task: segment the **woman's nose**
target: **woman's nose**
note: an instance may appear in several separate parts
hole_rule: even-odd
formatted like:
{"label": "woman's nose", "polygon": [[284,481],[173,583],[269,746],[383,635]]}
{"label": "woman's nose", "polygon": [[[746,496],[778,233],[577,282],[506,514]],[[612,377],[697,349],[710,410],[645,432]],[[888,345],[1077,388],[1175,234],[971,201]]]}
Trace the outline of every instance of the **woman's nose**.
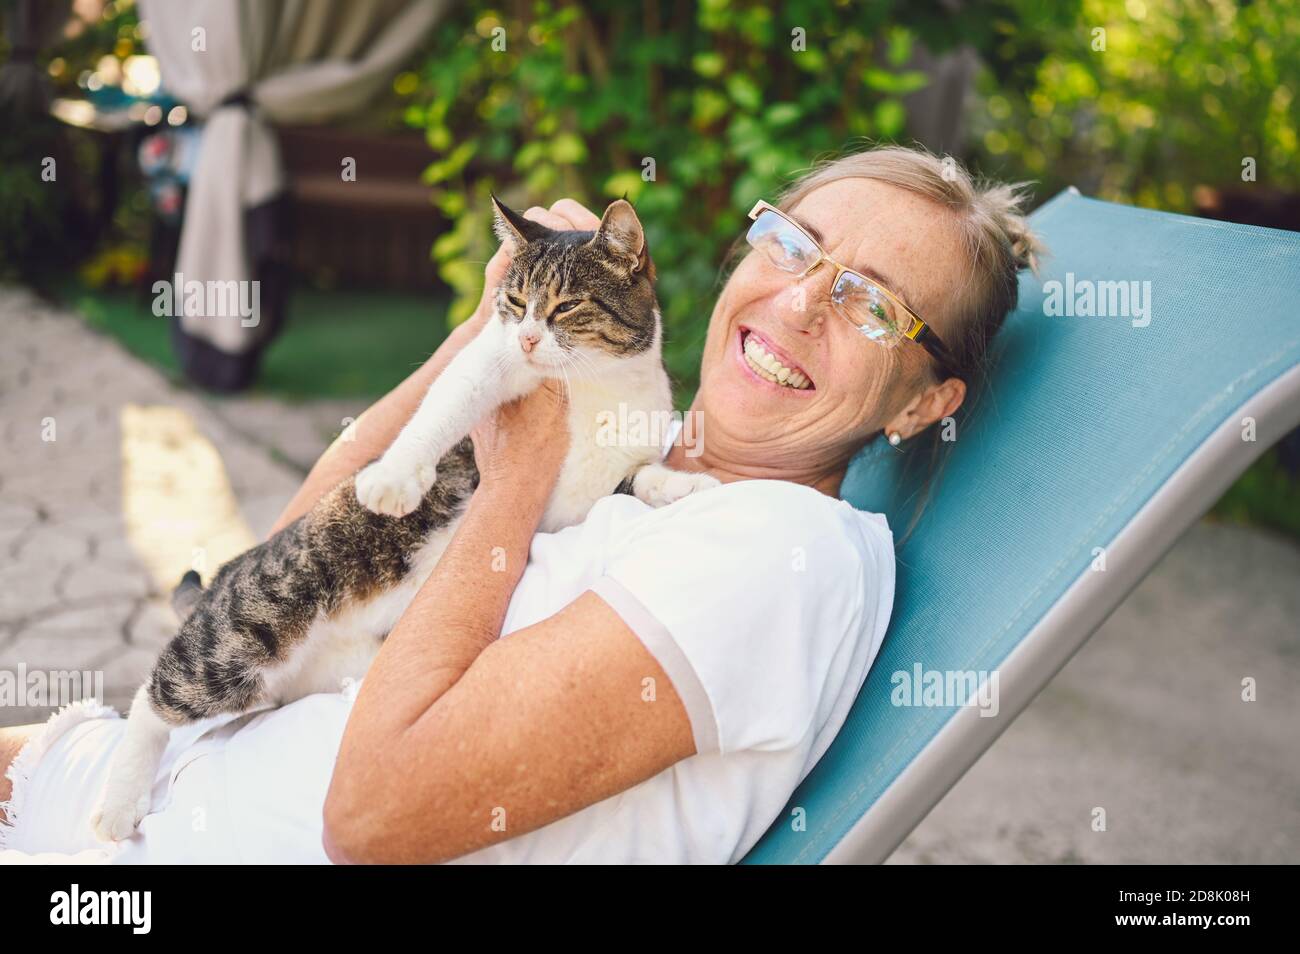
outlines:
{"label": "woman's nose", "polygon": [[783,323],[792,330],[808,334],[815,334],[820,332],[823,320],[822,312],[810,301],[813,291],[808,281],[800,281],[789,286],[781,292],[778,302],[778,310]]}

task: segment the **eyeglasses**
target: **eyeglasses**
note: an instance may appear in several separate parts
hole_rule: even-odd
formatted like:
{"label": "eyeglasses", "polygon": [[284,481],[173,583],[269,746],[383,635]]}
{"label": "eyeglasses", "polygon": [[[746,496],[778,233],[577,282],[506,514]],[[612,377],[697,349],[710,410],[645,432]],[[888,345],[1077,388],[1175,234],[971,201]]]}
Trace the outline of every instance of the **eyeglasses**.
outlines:
{"label": "eyeglasses", "polygon": [[871,278],[835,262],[805,229],[774,206],[760,199],[749,212],[750,225],[746,238],[751,247],[764,253],[776,267],[801,279],[828,263],[837,269],[832,284],[831,301],[836,313],[856,327],[865,338],[892,347],[905,339],[915,341],[926,349],[946,373],[952,365],[949,353],[939,336],[896,295]]}

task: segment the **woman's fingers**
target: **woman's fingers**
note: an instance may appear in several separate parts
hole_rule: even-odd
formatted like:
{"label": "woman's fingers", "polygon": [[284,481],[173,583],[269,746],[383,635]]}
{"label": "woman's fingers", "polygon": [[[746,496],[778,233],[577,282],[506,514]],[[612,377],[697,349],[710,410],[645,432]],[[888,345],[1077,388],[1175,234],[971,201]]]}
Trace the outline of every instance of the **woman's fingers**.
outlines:
{"label": "woman's fingers", "polygon": [[485,268],[485,278],[484,301],[486,302],[502,279],[511,261],[511,254],[509,248],[503,244],[497,250],[490,259]]}
{"label": "woman's fingers", "polygon": [[549,211],[570,223],[570,227],[577,230],[594,230],[599,226],[600,218],[574,199],[568,198],[563,198],[553,203]]}
{"label": "woman's fingers", "polygon": [[534,205],[525,212],[525,217],[553,230],[562,231],[569,230],[574,227],[563,217],[551,211]]}
{"label": "woman's fingers", "polygon": [[538,206],[531,207],[524,213],[525,217],[554,230],[594,230],[600,224],[600,218],[575,200],[567,197],[557,201],[548,210]]}
{"label": "woman's fingers", "polygon": [[533,391],[515,401],[506,403],[470,430],[481,483],[506,479],[554,481],[566,455],[569,441],[567,424],[567,397],[559,383],[548,379]]}

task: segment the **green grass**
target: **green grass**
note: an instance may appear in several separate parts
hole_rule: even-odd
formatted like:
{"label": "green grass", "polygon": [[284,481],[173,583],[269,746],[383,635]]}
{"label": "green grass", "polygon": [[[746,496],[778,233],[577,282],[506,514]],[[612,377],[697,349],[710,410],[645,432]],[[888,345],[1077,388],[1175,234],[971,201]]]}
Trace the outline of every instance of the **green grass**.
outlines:
{"label": "green grass", "polygon": [[1215,517],[1229,521],[1247,523],[1269,527],[1300,541],[1300,481],[1288,475],[1280,463],[1276,448],[1268,451],[1247,470],[1229,489],[1211,511]]}
{"label": "green grass", "polygon": [[[322,397],[372,397],[381,395],[401,381],[431,353],[446,335],[447,297],[383,291],[326,291],[300,288],[292,295],[288,320],[282,333],[267,351],[254,392],[294,400]],[[169,319],[153,316],[149,300],[129,291],[92,291],[77,286],[68,296],[68,303],[84,316],[90,325],[117,339],[130,353],[178,378],[179,370],[171,347]]]}

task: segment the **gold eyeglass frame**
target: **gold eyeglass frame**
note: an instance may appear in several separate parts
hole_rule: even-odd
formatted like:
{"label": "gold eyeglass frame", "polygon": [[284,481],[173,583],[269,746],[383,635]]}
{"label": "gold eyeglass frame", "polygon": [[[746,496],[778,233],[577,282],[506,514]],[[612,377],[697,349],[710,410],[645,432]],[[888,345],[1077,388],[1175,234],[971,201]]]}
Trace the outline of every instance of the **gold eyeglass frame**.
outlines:
{"label": "gold eyeglass frame", "polygon": [[[835,267],[836,271],[831,284],[832,293],[843,274],[848,273],[877,289],[911,320],[911,326],[905,331],[900,331],[900,335],[921,345],[938,363],[943,371],[947,372],[952,365],[948,350],[937,333],[896,294],[881,284],[878,280],[847,267],[831,258],[807,230],[783,211],[764,200],[758,200],[747,215],[751,222],[755,222],[764,211],[772,211],[806,238],[817,251],[819,256],[815,262],[796,276],[800,281],[827,263]],[[856,324],[835,307],[836,314],[857,328],[862,328],[862,324]]]}

